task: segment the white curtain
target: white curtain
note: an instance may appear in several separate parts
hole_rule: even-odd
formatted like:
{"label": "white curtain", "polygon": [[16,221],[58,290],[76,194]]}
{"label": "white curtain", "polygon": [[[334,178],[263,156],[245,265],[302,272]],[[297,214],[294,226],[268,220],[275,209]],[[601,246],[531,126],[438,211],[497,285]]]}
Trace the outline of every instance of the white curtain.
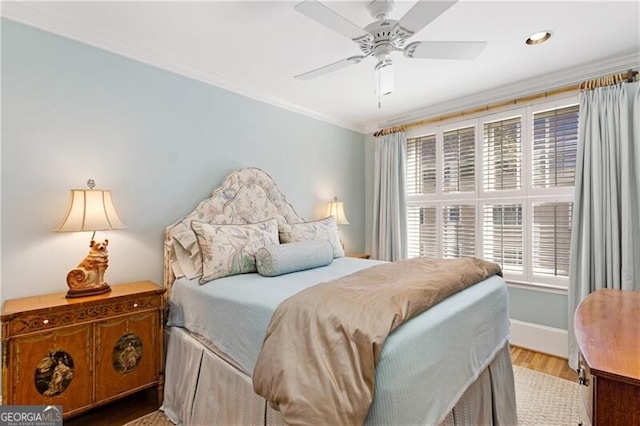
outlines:
{"label": "white curtain", "polygon": [[573,317],[578,304],[589,294],[600,288],[608,288],[640,291],[640,82],[614,85],[580,93],[579,130],[572,232],[569,295],[569,365],[577,369],[578,350],[574,332]]}
{"label": "white curtain", "polygon": [[405,170],[406,164],[406,138],[404,132],[399,132],[375,138],[374,177],[373,231],[372,244],[372,257],[376,259],[391,261],[407,258],[407,219]]}

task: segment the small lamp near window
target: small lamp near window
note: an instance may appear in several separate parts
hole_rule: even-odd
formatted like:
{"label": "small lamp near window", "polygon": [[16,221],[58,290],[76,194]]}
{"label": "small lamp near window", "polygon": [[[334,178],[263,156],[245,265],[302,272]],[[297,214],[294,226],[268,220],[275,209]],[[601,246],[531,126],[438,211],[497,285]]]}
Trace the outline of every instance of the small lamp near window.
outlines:
{"label": "small lamp near window", "polygon": [[67,276],[67,284],[70,288],[66,297],[73,298],[106,293],[111,290],[110,286],[105,282],[104,277],[108,264],[107,239],[100,242],[94,240],[96,231],[110,230],[126,228],[125,224],[121,221],[117,214],[111,198],[111,192],[106,190],[94,190],[95,182],[91,179],[86,182],[89,189],[72,189],[69,209],[62,223],[55,231],[60,232],[93,231],[89,247],[89,254],[76,268],[71,270]]}
{"label": "small lamp near window", "polygon": [[[344,207],[343,202],[339,202],[337,196],[333,200],[328,203],[326,216],[333,216],[336,220],[337,225],[348,225],[349,223],[344,212]],[[340,238],[340,242],[344,250],[344,244]]]}
{"label": "small lamp near window", "polygon": [[336,220],[337,225],[348,225],[349,223],[344,212],[344,207],[343,202],[339,202],[337,197],[334,197],[334,200],[329,202],[328,204],[326,216],[333,216]]}

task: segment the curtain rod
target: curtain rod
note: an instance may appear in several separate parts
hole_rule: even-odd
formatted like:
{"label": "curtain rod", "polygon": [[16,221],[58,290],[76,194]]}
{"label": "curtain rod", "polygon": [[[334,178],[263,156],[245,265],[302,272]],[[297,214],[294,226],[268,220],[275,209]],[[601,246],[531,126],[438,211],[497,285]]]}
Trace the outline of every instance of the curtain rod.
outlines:
{"label": "curtain rod", "polygon": [[635,81],[635,77],[639,72],[634,70],[630,69],[625,73],[613,74],[601,77],[586,81],[580,84],[580,90],[592,90],[599,87],[603,87],[617,84],[622,82],[626,82],[631,83]]}
{"label": "curtain rod", "polygon": [[[417,121],[382,129],[374,133],[374,137],[400,132],[412,128],[456,118],[482,113],[505,107],[529,102],[562,94],[580,91],[608,85],[616,84],[623,81],[633,82],[638,72],[630,69],[625,73],[620,73],[598,78],[593,80],[586,81],[582,83],[569,85],[548,91],[537,93],[503,101],[497,102],[482,106],[460,111],[450,113]],[[599,81],[598,85],[593,86],[593,81]],[[611,83],[605,84],[603,83],[614,81]]]}

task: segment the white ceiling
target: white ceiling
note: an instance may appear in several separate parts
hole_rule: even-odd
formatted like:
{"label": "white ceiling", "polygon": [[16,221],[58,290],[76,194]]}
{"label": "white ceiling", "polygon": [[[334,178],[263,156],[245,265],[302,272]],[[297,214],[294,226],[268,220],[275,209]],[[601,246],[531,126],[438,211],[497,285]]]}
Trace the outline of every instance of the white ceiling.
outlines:
{"label": "white ceiling", "polygon": [[[2,2],[2,16],[124,55],[264,101],[363,132],[456,108],[469,107],[577,82],[590,77],[640,65],[640,1],[598,2],[482,1],[462,0],[409,40],[460,40],[489,42],[486,48],[475,61],[408,59],[398,52],[393,55],[395,67],[395,91],[384,98],[380,109],[374,92],[373,73],[376,58],[367,58],[360,63],[308,81],[295,80],[293,76],[360,53],[356,44],[294,10],[295,1],[128,2]],[[326,1],[326,5],[362,28],[373,21],[366,9],[367,2]],[[523,42],[530,33],[550,29],[555,34],[546,44],[529,47]],[[399,19],[416,1],[398,1],[390,18]]]}

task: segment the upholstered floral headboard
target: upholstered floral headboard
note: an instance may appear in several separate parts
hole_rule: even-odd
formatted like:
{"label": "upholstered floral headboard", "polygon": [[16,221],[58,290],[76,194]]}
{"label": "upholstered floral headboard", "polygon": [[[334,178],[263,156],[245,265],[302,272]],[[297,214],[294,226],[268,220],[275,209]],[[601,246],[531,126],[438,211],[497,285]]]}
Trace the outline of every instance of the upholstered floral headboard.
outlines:
{"label": "upholstered floral headboard", "polygon": [[166,228],[164,244],[164,284],[169,293],[175,277],[177,239],[182,235],[192,233],[191,222],[195,221],[213,224],[248,224],[261,222],[270,219],[277,218],[279,223],[297,223],[304,222],[303,218],[299,216],[280,191],[271,177],[261,169],[255,168],[242,168],[233,172],[226,177],[219,187],[212,191],[211,196],[199,203],[195,210]]}

